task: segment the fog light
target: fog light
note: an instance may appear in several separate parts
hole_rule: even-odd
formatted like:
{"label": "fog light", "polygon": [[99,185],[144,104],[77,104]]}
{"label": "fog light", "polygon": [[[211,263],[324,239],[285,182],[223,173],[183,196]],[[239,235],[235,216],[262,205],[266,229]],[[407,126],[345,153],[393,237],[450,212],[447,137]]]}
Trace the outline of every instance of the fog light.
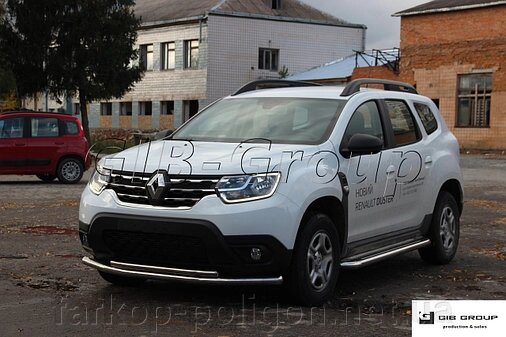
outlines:
{"label": "fog light", "polygon": [[260,261],[262,257],[262,250],[259,248],[252,248],[250,252],[250,257],[255,261]]}

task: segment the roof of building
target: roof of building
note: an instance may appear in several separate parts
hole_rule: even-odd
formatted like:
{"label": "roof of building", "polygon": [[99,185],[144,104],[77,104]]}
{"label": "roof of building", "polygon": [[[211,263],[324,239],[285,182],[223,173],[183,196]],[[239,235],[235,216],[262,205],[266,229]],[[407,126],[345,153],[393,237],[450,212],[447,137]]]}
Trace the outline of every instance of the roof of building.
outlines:
{"label": "roof of building", "polygon": [[353,24],[345,21],[328,14],[303,3],[298,0],[283,0],[281,9],[273,9],[267,4],[271,1],[261,0],[187,0],[183,1],[179,0],[136,0],[135,12],[141,19],[144,26],[168,24],[181,21],[195,20],[210,14],[257,18],[281,21],[288,21],[329,25],[354,27],[359,28],[367,28],[363,25]]}
{"label": "roof of building", "polygon": [[393,16],[401,16],[416,15],[434,13],[454,11],[469,9],[486,7],[500,5],[506,5],[506,1],[482,0],[436,0],[413,7],[393,14]]}
{"label": "roof of building", "polygon": [[[310,69],[297,74],[292,75],[287,78],[289,80],[298,80],[305,81],[335,79],[344,79],[352,76],[353,72],[356,67],[368,67],[376,64],[376,61],[380,62],[376,65],[385,65],[385,61],[378,60],[377,58],[366,54],[362,54],[357,56],[354,53],[353,55],[327,63]],[[394,55],[390,56],[386,55],[387,61],[394,61],[397,59]]]}

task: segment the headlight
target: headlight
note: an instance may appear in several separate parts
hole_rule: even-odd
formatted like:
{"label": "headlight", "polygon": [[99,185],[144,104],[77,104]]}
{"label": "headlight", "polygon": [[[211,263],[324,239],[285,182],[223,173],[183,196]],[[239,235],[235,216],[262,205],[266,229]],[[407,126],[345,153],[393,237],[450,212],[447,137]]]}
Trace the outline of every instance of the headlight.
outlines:
{"label": "headlight", "polygon": [[111,171],[102,167],[98,166],[91,178],[89,184],[90,190],[94,193],[98,195],[100,194],[110,181],[110,177]]}
{"label": "headlight", "polygon": [[277,187],[280,180],[281,174],[277,172],[275,173],[271,173],[251,175],[235,176],[231,176],[223,177],[217,184],[215,188],[220,198],[226,203],[234,203],[257,200],[267,198],[273,195]]}

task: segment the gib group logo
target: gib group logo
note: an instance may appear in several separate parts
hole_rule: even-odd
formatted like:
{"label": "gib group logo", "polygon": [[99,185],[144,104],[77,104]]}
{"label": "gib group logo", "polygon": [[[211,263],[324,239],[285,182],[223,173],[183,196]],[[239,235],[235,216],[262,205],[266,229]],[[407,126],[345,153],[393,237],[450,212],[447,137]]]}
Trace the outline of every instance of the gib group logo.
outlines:
{"label": "gib group logo", "polygon": [[494,300],[487,301],[455,300],[448,301],[420,300],[414,300],[412,303],[412,337],[424,337],[429,336],[433,337],[448,336],[469,337],[473,336],[488,337],[495,337],[504,336],[504,330],[506,327],[506,301]]}

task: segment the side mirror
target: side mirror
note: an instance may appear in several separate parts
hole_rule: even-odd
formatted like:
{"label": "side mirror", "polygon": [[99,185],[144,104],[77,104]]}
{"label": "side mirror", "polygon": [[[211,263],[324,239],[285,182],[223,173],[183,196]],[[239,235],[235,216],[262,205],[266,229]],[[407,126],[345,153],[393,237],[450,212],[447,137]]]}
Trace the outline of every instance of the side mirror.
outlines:
{"label": "side mirror", "polygon": [[383,141],[379,138],[371,135],[363,134],[356,134],[351,137],[347,149],[343,149],[348,155],[352,154],[353,155],[360,155],[375,154],[379,152],[383,149]]}

